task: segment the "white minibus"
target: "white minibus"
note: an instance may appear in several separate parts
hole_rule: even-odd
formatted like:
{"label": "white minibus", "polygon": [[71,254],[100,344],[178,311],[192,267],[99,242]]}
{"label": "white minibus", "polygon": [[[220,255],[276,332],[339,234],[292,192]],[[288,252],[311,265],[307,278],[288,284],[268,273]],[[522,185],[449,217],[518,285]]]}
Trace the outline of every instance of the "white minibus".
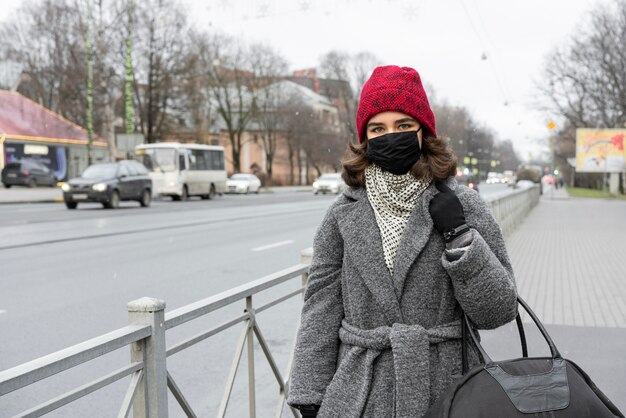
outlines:
{"label": "white minibus", "polygon": [[220,146],[214,146],[195,144],[189,144],[162,142],[164,143],[144,144],[138,145],[135,149],[135,157],[147,167],[153,182],[153,190],[156,195],[171,196],[173,200],[185,200],[190,196],[199,196],[206,200],[225,192],[227,175],[225,168],[224,155],[224,148]]}

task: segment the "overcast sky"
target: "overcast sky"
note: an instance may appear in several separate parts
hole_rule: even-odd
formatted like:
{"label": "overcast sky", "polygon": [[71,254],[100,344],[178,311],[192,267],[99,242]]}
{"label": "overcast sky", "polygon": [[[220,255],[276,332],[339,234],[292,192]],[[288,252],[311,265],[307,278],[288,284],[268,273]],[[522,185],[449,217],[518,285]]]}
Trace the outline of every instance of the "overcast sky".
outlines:
{"label": "overcast sky", "polygon": [[[534,83],[541,82],[542,69],[552,50],[575,35],[590,10],[597,4],[599,0],[525,0],[517,1],[473,0],[183,0],[190,10],[193,21],[199,28],[218,29],[249,40],[267,42],[283,53],[290,63],[291,69],[311,68],[318,64],[320,55],[332,49],[339,49],[348,52],[370,51],[385,63],[413,67],[421,74],[423,81],[433,86],[439,99],[445,98],[450,103],[467,107],[476,119],[492,128],[499,139],[511,139],[520,156],[525,159],[529,153],[547,149],[547,122],[556,116],[533,111],[532,103],[535,98]],[[14,0],[1,0],[0,21],[6,18],[21,2]]]}

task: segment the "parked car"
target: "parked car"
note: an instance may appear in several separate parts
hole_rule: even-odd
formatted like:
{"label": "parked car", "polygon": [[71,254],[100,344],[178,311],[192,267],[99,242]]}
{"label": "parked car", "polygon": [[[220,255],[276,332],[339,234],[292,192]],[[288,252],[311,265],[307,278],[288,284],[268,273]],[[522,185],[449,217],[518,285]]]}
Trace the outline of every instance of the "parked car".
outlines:
{"label": "parked car", "polygon": [[329,173],[321,175],[317,180],[313,181],[313,190],[314,194],[323,193],[321,194],[332,193],[338,194],[346,188],[346,185],[342,178],[340,173]]}
{"label": "parked car", "polygon": [[57,184],[57,179],[49,168],[39,161],[28,159],[24,159],[17,162],[7,163],[2,171],[2,182],[7,189],[14,185],[19,185],[31,187],[42,185],[53,187]]}
{"label": "parked car", "polygon": [[149,176],[148,170],[139,162],[132,160],[125,160],[113,163],[102,163],[91,165],[83,172],[81,176],[70,180],[62,186],[64,202],[68,209],[75,209],[80,202],[99,202],[106,208],[116,209],[122,200],[134,200],[139,202],[142,207],[148,207],[151,202],[152,181]]}
{"label": "parked car", "polygon": [[237,173],[239,174],[233,174],[226,182],[226,192],[229,193],[247,194],[251,192],[258,194],[260,190],[261,186],[261,181],[253,174]]}

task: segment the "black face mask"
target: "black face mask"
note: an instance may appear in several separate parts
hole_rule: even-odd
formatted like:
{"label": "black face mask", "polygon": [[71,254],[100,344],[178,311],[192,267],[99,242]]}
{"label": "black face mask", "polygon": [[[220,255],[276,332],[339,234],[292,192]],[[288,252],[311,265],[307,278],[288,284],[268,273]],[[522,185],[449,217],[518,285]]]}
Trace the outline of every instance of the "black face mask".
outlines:
{"label": "black face mask", "polygon": [[375,163],[384,170],[397,175],[406,174],[419,159],[421,154],[417,134],[418,131],[410,131],[406,132],[392,133],[374,138],[368,141],[367,156],[370,163]]}

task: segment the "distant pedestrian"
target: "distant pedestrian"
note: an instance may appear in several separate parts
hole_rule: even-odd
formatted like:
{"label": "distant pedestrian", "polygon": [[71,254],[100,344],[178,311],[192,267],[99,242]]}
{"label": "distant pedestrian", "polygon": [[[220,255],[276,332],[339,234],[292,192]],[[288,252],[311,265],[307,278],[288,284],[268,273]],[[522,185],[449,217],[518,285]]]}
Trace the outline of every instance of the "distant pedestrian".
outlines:
{"label": "distant pedestrian", "polygon": [[[351,146],[343,165],[343,177],[349,187],[330,207],[314,239],[314,251],[297,340],[288,398],[288,404],[298,407],[304,417],[335,418],[356,418],[421,417],[428,408],[461,373],[461,307],[478,329],[495,328],[514,319],[517,309],[515,280],[500,229],[486,204],[476,192],[455,183],[456,159],[445,141],[437,137],[435,119],[418,73],[409,67],[386,66],[376,68],[362,90],[356,120],[360,144]],[[470,366],[479,363],[473,343],[469,351]]]}

